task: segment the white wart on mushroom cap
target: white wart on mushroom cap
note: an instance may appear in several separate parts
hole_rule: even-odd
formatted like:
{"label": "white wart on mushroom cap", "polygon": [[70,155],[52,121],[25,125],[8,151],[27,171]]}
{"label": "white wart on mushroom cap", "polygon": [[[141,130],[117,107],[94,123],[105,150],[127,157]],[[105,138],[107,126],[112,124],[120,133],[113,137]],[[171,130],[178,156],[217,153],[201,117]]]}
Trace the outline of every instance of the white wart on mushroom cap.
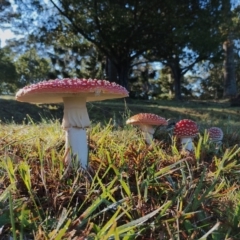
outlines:
{"label": "white wart on mushroom cap", "polygon": [[198,128],[197,124],[193,121],[189,119],[183,119],[176,123],[175,127],[174,128],[174,135],[180,138],[184,149],[187,150],[192,151],[193,147],[192,139],[197,135],[199,131]]}
{"label": "white wart on mushroom cap", "polygon": [[74,79],[66,78],[64,79],[58,79],[41,82],[27,86],[19,90],[16,94],[16,100],[24,102],[44,104],[49,103],[59,103],[63,102],[64,106],[64,113],[62,126],[66,131],[66,149],[70,146],[72,149],[73,154],[77,155],[83,167],[87,167],[87,148],[86,129],[90,124],[88,113],[86,107],[86,102],[99,101],[109,99],[128,97],[128,91],[123,87],[115,83],[104,80],[90,79]]}
{"label": "white wart on mushroom cap", "polygon": [[223,135],[223,133],[222,129],[218,127],[212,127],[207,130],[209,135],[209,139],[213,142],[218,142],[222,141],[224,133]]}
{"label": "white wart on mushroom cap", "polygon": [[139,126],[143,133],[143,135],[147,143],[150,144],[152,140],[156,125],[157,126],[162,125],[166,126],[168,123],[166,119],[155,114],[149,113],[139,113],[129,118],[126,122],[126,124],[130,124]]}

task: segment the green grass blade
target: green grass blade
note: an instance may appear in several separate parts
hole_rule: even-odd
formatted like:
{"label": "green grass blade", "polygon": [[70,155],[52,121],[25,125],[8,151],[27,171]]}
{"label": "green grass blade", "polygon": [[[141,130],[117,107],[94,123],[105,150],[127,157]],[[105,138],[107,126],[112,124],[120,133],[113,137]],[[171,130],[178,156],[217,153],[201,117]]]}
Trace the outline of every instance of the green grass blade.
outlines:
{"label": "green grass blade", "polygon": [[207,237],[216,230],[217,230],[221,223],[219,222],[217,222],[209,231],[200,238],[198,239],[201,240],[207,240]]}
{"label": "green grass blade", "polygon": [[10,215],[11,225],[13,237],[14,240],[17,240],[16,230],[15,221],[14,212],[14,208],[12,196],[11,192],[9,191],[8,195],[9,201],[9,205]]}
{"label": "green grass blade", "polygon": [[172,203],[171,201],[167,201],[166,203],[161,206],[161,207],[146,215],[121,226],[117,227],[117,231],[122,235],[124,233],[126,233],[135,228],[138,226],[139,226],[157,214],[163,209],[167,209]]}

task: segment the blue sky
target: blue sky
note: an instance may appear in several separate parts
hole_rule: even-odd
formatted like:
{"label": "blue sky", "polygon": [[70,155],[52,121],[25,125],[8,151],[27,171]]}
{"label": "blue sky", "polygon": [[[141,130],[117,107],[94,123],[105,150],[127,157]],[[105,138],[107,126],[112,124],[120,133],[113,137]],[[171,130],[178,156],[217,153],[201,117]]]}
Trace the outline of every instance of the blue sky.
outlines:
{"label": "blue sky", "polygon": [[0,47],[4,47],[5,46],[5,42],[8,38],[9,39],[16,37],[13,32],[12,33],[10,29],[6,30],[4,30],[0,29],[0,37],[1,43]]}

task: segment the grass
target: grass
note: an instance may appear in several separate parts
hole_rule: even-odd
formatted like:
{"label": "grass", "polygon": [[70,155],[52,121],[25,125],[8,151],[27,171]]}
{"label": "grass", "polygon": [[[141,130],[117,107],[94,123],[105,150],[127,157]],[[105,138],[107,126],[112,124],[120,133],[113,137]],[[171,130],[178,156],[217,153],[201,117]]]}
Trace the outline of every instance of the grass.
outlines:
{"label": "grass", "polygon": [[[61,115],[61,106],[43,106],[27,105],[21,109],[14,100],[3,100],[14,106],[19,112],[19,123],[13,118],[2,120],[0,136],[0,239],[7,239],[84,239],[158,239],[162,240],[177,239],[181,240],[200,239],[240,239],[240,202],[239,181],[240,161],[238,108],[229,108],[227,102],[218,103],[159,101],[145,102],[128,100],[128,102],[120,101],[96,103],[89,103],[88,107],[93,124],[89,130],[89,172],[81,171],[75,163],[71,168],[64,165],[64,134],[61,128],[61,122],[54,113]],[[153,112],[167,118],[179,119],[187,117],[197,121],[200,126],[200,135],[194,140],[195,150],[190,154],[181,152],[179,142],[162,129],[155,132],[155,140],[150,146],[146,145],[137,129],[124,124],[127,117],[140,112]],[[224,142],[220,150],[216,152],[214,144],[210,143],[205,129],[214,124],[224,129]],[[35,119],[39,109],[44,109],[48,116],[40,116],[39,120]],[[29,109],[32,109],[33,116],[25,117]],[[115,120],[119,126],[112,125]]]}

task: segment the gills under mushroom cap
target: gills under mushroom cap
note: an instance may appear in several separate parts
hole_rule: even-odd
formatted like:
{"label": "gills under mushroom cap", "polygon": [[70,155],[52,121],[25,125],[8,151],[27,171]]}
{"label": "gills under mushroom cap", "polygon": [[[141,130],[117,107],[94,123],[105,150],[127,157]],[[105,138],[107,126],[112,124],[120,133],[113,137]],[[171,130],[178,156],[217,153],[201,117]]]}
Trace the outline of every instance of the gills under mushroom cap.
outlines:
{"label": "gills under mushroom cap", "polygon": [[99,101],[109,99],[127,97],[129,92],[123,87],[115,83],[104,80],[88,79],[74,79],[66,78],[64,79],[59,79],[44,81],[34,84],[26,86],[18,91],[16,94],[16,98],[18,101],[34,103],[58,103],[63,102],[63,97],[75,97],[80,96],[86,98],[86,102]]}

